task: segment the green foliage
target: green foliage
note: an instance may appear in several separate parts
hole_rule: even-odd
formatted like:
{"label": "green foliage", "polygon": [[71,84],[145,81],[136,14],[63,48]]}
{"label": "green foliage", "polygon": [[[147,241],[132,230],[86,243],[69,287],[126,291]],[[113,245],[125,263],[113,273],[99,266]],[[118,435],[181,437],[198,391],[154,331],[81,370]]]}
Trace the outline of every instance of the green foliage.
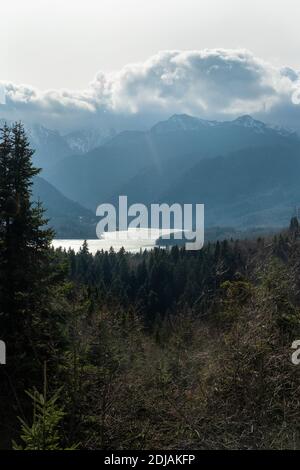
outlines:
{"label": "green foliage", "polygon": [[21,418],[19,418],[21,425],[21,435],[20,437],[24,444],[17,445],[14,441],[13,446],[14,450],[63,450],[60,442],[61,440],[59,426],[64,416],[62,408],[58,405],[59,391],[56,392],[51,398],[47,399],[45,395],[40,393],[36,390],[26,392],[32,401],[33,407],[33,417],[31,425],[27,423]]}
{"label": "green foliage", "polygon": [[1,291],[0,300],[0,327],[7,340],[24,348],[22,338],[24,331],[31,328],[31,313],[43,303],[49,283],[50,269],[50,245],[53,234],[52,230],[44,228],[48,221],[44,218],[44,212],[40,203],[32,204],[31,197],[32,178],[39,173],[40,169],[34,167],[32,163],[32,156],[34,152],[30,147],[24,128],[19,122],[11,127],[5,125],[0,134],[0,261],[1,265],[0,274],[0,286]]}

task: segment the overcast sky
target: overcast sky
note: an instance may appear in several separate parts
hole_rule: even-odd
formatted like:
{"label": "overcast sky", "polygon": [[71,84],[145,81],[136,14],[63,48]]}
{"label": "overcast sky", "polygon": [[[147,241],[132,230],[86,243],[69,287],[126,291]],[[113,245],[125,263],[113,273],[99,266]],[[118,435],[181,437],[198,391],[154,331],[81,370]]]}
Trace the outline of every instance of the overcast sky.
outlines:
{"label": "overcast sky", "polygon": [[300,36],[299,32],[300,10],[300,0],[34,0],[0,0],[1,10],[0,46],[1,68],[1,79],[21,83],[25,83],[42,88],[84,88],[99,70],[114,71],[131,62],[142,61],[160,50],[171,49],[238,48],[247,48],[255,54],[271,62],[300,69]]}
{"label": "overcast sky", "polygon": [[8,0],[0,0],[1,25],[0,30],[0,104],[4,97],[3,86],[5,86],[6,106],[0,105],[0,116],[23,117],[59,125],[59,119],[70,127],[79,126],[84,122],[115,118],[119,121],[127,116],[151,115],[154,119],[172,112],[187,112],[207,118],[234,116],[243,113],[250,113],[292,125],[299,120],[300,46],[299,22],[300,16],[300,0]]}

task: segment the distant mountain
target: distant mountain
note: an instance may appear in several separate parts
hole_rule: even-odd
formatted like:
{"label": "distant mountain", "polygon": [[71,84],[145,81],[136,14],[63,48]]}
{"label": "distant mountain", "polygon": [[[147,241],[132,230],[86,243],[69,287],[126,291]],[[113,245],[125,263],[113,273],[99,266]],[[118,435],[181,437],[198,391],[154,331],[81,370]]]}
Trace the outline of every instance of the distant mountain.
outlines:
{"label": "distant mountain", "polygon": [[46,173],[46,178],[68,197],[80,203],[94,212],[99,204],[103,202],[108,202],[112,194],[117,194],[122,185],[141,169],[145,166],[145,162],[142,156],[140,159],[140,152],[135,153],[108,147],[101,147],[84,155],[74,155],[63,160]]}
{"label": "distant mountain", "polygon": [[45,171],[49,168],[54,165],[62,159],[73,153],[63,136],[62,137],[58,131],[48,129],[40,125],[33,125],[26,128],[32,146],[35,150],[34,158],[34,162],[37,166],[42,167]]}
{"label": "distant mountain", "polygon": [[[116,131],[113,129],[80,129],[64,135],[58,131],[49,129],[39,124],[32,124],[24,123],[32,147],[36,150],[33,158],[36,165],[44,169],[45,175],[49,169],[67,156],[80,155],[90,151],[103,144],[116,135]],[[6,120],[0,119],[0,128]]]}
{"label": "distant mountain", "polygon": [[[265,140],[283,137],[298,138],[297,134],[295,131],[267,124],[253,118],[249,115],[243,115],[232,121],[210,121],[197,118],[184,114],[179,115],[175,114],[166,121],[158,122],[151,130],[152,133],[161,134],[169,134],[174,132],[178,133],[185,132],[192,132],[205,133],[207,136],[216,134],[221,135],[226,143],[226,139],[224,133],[231,137],[239,143],[240,141],[235,135],[237,131],[241,132],[241,138],[246,140],[253,137],[253,134],[256,134],[256,140],[259,139],[259,134]],[[212,142],[208,148],[212,148]]]}
{"label": "distant mountain", "polygon": [[73,153],[78,154],[83,154],[88,152],[104,144],[116,135],[116,131],[113,129],[105,129],[101,130],[95,129],[86,129],[82,130],[79,130],[69,133],[64,136],[64,139]]}
{"label": "distant mountain", "polygon": [[[202,160],[206,160],[205,155],[210,157],[230,154],[234,151],[239,152],[240,158],[245,152],[251,160],[251,153],[255,154],[256,149],[278,146],[285,149],[286,156],[299,149],[300,140],[295,132],[279,128],[274,128],[254,119],[249,116],[243,116],[233,121],[224,122],[206,121],[184,115],[174,115],[169,120],[157,124],[151,131],[162,136],[162,139],[174,140],[180,144],[185,136],[185,141],[189,140],[185,148],[191,150],[191,152],[174,157],[166,158],[166,153],[160,161],[159,167],[153,160],[137,174],[120,188],[119,193],[128,195],[129,203],[138,201],[148,204],[158,200],[162,201],[166,194],[176,188],[178,179],[190,169],[192,174],[196,164]],[[202,141],[195,142],[199,135],[203,137]],[[232,146],[232,151],[226,151]],[[112,197],[114,203],[117,197]],[[185,184],[189,184],[186,177]],[[211,150],[215,146],[215,151]]]}
{"label": "distant mountain", "polygon": [[300,192],[298,188],[298,181],[300,174],[300,139],[294,131],[270,126],[247,115],[227,122],[209,121],[183,114],[171,116],[168,120],[157,123],[148,131],[126,131],[115,135],[114,131],[81,130],[62,136],[59,132],[50,130],[42,126],[30,126],[28,130],[32,144],[36,149],[35,164],[44,167],[43,178],[36,178],[34,189],[34,198],[38,197],[43,201],[52,224],[60,237],[86,238],[95,236],[95,210],[98,204],[105,202],[117,203],[118,195],[126,194],[130,203],[139,202],[147,204],[154,202],[200,202],[205,204],[206,226],[234,227],[238,230],[256,226],[273,227],[286,225],[296,206],[300,206]]}
{"label": "distant mountain", "polygon": [[68,156],[81,155],[98,147],[114,137],[116,133],[113,129],[107,130],[96,129],[80,130],[75,131],[66,135],[63,135],[57,131],[48,129],[40,125],[33,125],[27,128],[27,129],[32,145],[36,150],[34,159],[36,164],[42,167],[46,172],[56,164]]}
{"label": "distant mountain", "polygon": [[34,202],[41,201],[46,211],[46,217],[50,219],[48,224],[56,231],[56,238],[96,238],[96,219],[93,213],[67,198],[49,183],[41,177],[35,177],[34,181],[32,199]]}
{"label": "distant mountain", "polygon": [[209,128],[228,129],[236,127],[243,128],[247,128],[253,131],[257,134],[270,134],[274,137],[274,133],[286,137],[297,136],[296,132],[282,127],[269,125],[253,118],[249,115],[243,115],[232,121],[214,121],[204,120],[184,114],[179,115],[175,114],[166,121],[159,122],[154,126],[152,128],[152,132],[159,133],[165,133],[183,131],[195,131]]}
{"label": "distant mountain", "polygon": [[[222,156],[207,159],[197,160],[197,155],[188,155],[189,166],[182,167],[180,159],[168,161],[161,167],[159,173],[152,165],[146,168],[120,189],[119,193],[128,195],[128,203],[139,202],[148,205],[153,202],[162,203],[205,203],[205,224],[207,228],[215,225],[237,227],[242,229],[252,227],[282,227],[287,225],[291,217],[295,212],[295,207],[300,207],[300,186],[298,182],[300,174],[300,142],[293,142],[293,145],[282,145],[263,147],[250,147]],[[110,202],[117,204],[116,195]]]}
{"label": "distant mountain", "polygon": [[83,205],[94,210],[98,204],[112,200],[120,194],[128,194],[134,202],[150,201],[158,196],[157,191],[161,193],[169,188],[177,177],[179,172],[183,173],[202,159],[211,158],[251,147],[286,146],[287,151],[299,142],[298,134],[285,130],[271,127],[248,116],[243,116],[235,120],[225,122],[207,121],[186,115],[175,115],[165,121],[158,123],[148,131],[125,131],[108,140],[105,144],[94,150],[83,155],[66,157],[58,162],[47,174],[47,178],[70,198],[79,202]]}
{"label": "distant mountain", "polygon": [[300,207],[300,186],[299,182],[300,170],[300,142],[292,148],[284,146],[274,146],[244,149],[226,156],[203,160],[198,163],[178,177],[166,192],[161,192],[159,199],[165,202],[194,203],[205,203],[205,223],[206,227],[217,225],[224,226],[238,227],[273,226],[282,227],[287,225],[291,217],[295,212],[295,207]]}

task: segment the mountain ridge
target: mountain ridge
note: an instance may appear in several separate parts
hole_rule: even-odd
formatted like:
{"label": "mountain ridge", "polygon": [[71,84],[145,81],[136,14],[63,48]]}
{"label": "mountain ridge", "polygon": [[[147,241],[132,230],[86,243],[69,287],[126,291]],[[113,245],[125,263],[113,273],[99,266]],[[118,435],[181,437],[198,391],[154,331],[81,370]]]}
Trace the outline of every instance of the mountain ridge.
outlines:
{"label": "mountain ridge", "polygon": [[86,207],[94,211],[100,203],[106,202],[116,195],[132,181],[139,177],[151,167],[154,178],[160,178],[160,174],[164,174],[168,179],[168,175],[164,171],[164,165],[178,165],[183,171],[195,162],[190,160],[191,156],[196,160],[223,155],[251,146],[256,147],[279,145],[293,146],[300,141],[297,134],[283,133],[247,116],[241,117],[236,120],[223,122],[211,121],[207,122],[187,115],[173,115],[167,120],[157,124],[148,131],[125,131],[117,135],[101,146],[83,155],[69,156],[61,160],[45,174],[46,178],[68,197],[79,202]]}

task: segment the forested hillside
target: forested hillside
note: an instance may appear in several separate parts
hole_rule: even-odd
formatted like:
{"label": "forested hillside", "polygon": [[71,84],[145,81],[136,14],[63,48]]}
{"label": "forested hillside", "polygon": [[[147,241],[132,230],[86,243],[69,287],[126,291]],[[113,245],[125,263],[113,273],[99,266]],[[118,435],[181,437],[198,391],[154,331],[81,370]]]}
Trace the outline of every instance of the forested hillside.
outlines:
{"label": "forested hillside", "polygon": [[31,164],[32,152],[21,124],[2,130],[0,150],[0,338],[7,344],[7,364],[0,366],[1,399],[0,412],[0,447],[20,449],[278,449],[300,449],[300,367],[291,363],[291,343],[300,337],[300,231],[298,219],[292,219],[290,227],[275,236],[250,240],[225,240],[207,244],[197,253],[174,247],[169,250],[157,249],[137,254],[109,251],[91,255],[85,242],[79,253],[51,249],[52,232],[46,228],[42,208],[31,202],[31,182],[38,172]]}

